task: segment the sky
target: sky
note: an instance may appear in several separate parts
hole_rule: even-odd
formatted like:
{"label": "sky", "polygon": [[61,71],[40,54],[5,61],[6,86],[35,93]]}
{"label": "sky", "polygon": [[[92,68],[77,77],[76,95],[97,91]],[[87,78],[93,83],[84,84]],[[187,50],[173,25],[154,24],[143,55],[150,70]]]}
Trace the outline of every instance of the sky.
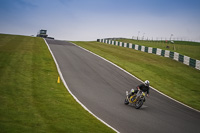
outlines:
{"label": "sky", "polygon": [[163,40],[172,38],[172,40],[181,40],[200,41],[200,0],[0,0],[0,33],[10,34],[27,35],[27,36],[36,35],[40,29],[46,29],[48,36],[61,40],[80,41],[93,41],[97,39],[116,37],[132,38],[149,39],[161,39]]}

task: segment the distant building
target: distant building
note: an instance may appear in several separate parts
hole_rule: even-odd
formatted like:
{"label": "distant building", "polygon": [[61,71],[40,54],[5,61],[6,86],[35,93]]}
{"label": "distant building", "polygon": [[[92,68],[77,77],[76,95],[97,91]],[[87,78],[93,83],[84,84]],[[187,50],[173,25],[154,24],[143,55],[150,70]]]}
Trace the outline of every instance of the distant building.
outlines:
{"label": "distant building", "polygon": [[44,30],[42,29],[38,32],[37,37],[40,37],[47,38],[48,34],[47,36],[47,30]]}

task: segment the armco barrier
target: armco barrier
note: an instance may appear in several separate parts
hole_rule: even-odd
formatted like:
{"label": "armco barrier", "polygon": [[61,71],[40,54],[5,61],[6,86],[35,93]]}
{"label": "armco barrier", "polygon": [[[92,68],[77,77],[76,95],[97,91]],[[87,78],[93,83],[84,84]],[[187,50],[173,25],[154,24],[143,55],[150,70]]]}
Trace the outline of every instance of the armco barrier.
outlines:
{"label": "armco barrier", "polygon": [[126,43],[112,40],[106,39],[97,39],[98,42],[106,43],[108,44],[124,47],[133,49],[149,53],[151,53],[162,56],[170,58],[183,63],[187,65],[197,69],[200,70],[200,61],[195,59],[193,59],[187,56],[179,54],[180,53],[170,51],[168,50],[164,50],[157,48],[148,47],[135,44],[130,43]]}

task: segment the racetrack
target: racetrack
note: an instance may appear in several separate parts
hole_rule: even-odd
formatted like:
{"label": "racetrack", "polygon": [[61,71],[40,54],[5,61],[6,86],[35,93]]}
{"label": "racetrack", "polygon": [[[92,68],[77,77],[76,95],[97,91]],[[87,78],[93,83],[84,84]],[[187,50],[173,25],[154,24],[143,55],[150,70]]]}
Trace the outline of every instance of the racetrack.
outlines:
{"label": "racetrack", "polygon": [[124,133],[143,132],[153,133],[157,132],[168,133],[185,133],[200,132],[200,113],[184,106],[170,99],[151,89],[150,92],[150,97],[146,101],[143,107],[138,110],[131,106],[124,105],[125,91],[135,87],[141,82],[136,79],[113,65],[98,57],[78,47],[71,43],[63,41],[53,40],[48,39],[46,40],[52,51],[58,63],[64,78],[68,86],[71,91],[90,111],[120,132]]}

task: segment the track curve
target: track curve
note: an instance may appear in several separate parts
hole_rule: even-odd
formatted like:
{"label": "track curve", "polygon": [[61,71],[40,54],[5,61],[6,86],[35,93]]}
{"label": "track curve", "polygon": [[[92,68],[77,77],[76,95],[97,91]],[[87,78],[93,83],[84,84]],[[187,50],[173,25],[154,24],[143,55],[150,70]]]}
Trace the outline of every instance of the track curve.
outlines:
{"label": "track curve", "polygon": [[64,41],[46,39],[46,40],[58,63],[64,78],[67,83],[70,90],[90,111],[120,132],[125,133],[139,132],[143,133],[144,132],[153,133],[157,132],[168,133],[187,133],[200,132],[200,113],[184,106],[170,99],[151,89],[150,92],[150,97],[146,101],[144,105],[141,109],[137,110],[133,107],[124,105],[125,91],[136,87],[141,82],[126,73],[113,65],[98,57],[82,49],[71,43]]}

